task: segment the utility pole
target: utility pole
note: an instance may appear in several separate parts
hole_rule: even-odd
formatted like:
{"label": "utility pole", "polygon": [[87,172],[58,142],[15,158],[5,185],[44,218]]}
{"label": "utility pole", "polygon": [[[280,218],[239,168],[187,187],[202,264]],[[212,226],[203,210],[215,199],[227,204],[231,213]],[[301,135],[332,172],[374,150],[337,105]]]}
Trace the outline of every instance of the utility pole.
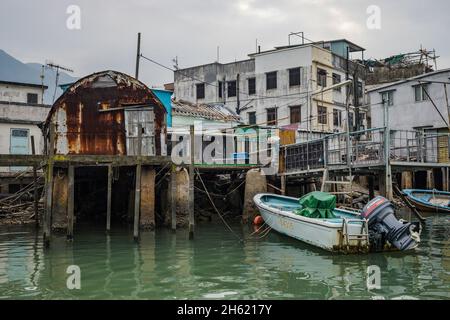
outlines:
{"label": "utility pole", "polygon": [[359,124],[360,120],[359,109],[359,91],[358,76],[357,67],[355,64],[355,71],[354,69],[353,79],[354,83],[353,85],[354,91],[353,89],[354,97],[355,117],[355,124],[353,127],[353,131],[359,131]]}
{"label": "utility pole", "polygon": [[45,92],[44,85],[45,69],[45,65],[42,65],[41,68],[41,76],[40,74],[41,82],[41,103],[43,106],[44,102],[44,90]]}
{"label": "utility pole", "polygon": [[139,66],[141,53],[140,50],[141,37],[141,33],[140,32],[138,33],[137,46],[136,64],[135,77],[137,79],[138,79],[139,73]]}
{"label": "utility pole", "polygon": [[382,101],[384,109],[384,122],[385,120],[384,127],[385,131],[384,135],[385,161],[385,195],[387,199],[391,201],[393,198],[392,180],[392,176],[390,162],[390,136],[389,113],[389,108],[388,103],[384,98]]}
{"label": "utility pole", "polygon": [[236,112],[239,116],[240,112],[240,85],[239,87],[240,79],[240,75],[238,72],[237,76],[236,85],[236,98],[237,96],[236,105]]}

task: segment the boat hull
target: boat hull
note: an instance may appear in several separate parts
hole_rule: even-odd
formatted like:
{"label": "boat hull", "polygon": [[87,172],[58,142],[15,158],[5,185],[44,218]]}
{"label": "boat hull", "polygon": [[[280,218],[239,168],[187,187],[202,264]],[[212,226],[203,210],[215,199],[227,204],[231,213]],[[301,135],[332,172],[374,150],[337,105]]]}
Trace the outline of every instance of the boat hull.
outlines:
{"label": "boat hull", "polygon": [[[280,233],[323,249],[333,252],[368,252],[368,244],[366,240],[360,239],[351,239],[347,240],[344,233],[353,234],[364,234],[365,230],[363,221],[355,215],[352,220],[350,218],[345,228],[343,224],[343,219],[316,219],[305,217],[289,212],[270,207],[260,199],[268,194],[262,194],[255,196],[254,201],[260,212],[266,224],[276,231]],[[281,198],[292,201],[298,201],[298,199],[279,196]]]}
{"label": "boat hull", "polygon": [[434,195],[447,197],[450,202],[450,193],[446,192],[426,190],[404,189],[403,191],[408,198],[416,208],[420,211],[426,212],[445,213],[450,213],[450,207],[433,204],[418,197],[419,194],[428,194],[432,196]]}

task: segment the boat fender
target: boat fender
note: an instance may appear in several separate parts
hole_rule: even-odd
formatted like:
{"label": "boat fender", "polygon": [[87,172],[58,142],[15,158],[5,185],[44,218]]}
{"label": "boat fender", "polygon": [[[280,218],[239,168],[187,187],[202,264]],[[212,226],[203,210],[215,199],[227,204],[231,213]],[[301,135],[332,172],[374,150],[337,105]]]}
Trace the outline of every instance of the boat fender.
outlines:
{"label": "boat fender", "polygon": [[254,225],[258,226],[263,224],[264,222],[263,218],[261,218],[263,217],[259,215],[255,217],[253,222],[254,224]]}

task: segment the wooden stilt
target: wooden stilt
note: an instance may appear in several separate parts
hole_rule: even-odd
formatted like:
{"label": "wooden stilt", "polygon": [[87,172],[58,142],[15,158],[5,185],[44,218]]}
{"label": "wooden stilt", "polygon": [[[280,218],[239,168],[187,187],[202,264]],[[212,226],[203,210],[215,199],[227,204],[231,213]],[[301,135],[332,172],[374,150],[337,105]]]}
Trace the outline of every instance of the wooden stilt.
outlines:
{"label": "wooden stilt", "polygon": [[369,177],[368,175],[368,179],[369,195],[369,200],[371,200],[375,197],[374,188],[374,176],[370,175]]}
{"label": "wooden stilt", "polygon": [[67,214],[68,218],[67,225],[67,240],[72,240],[73,238],[74,213],[74,167],[73,165],[69,165],[68,172],[68,205]]}
{"label": "wooden stilt", "polygon": [[[37,167],[35,164],[33,167],[33,173],[34,191],[33,195],[34,199],[34,205],[35,225],[37,229],[39,226],[39,220],[38,201],[39,201],[38,196],[37,174]],[[34,136],[31,136],[31,138],[32,155],[36,155],[35,147],[35,143]]]}
{"label": "wooden stilt", "polygon": [[286,195],[286,187],[287,177],[285,175],[281,175],[281,195]]}
{"label": "wooden stilt", "polygon": [[[134,219],[134,240],[137,241],[139,240],[139,233],[140,211],[140,203],[141,181],[141,176],[142,166],[139,159],[136,168],[135,184]],[[142,128],[141,124],[138,124],[138,135],[137,139],[138,147],[138,156],[142,155],[141,154],[142,144]]]}
{"label": "wooden stilt", "polygon": [[194,142],[195,138],[194,126],[192,124],[190,127],[190,152],[189,175],[189,239],[193,239],[194,235],[194,223],[195,225],[194,218],[194,166],[195,156],[194,158],[195,150],[195,146]]}
{"label": "wooden stilt", "polygon": [[447,173],[447,168],[441,168],[442,182],[442,190],[444,190],[444,191],[448,189],[448,184],[447,186],[448,182],[447,177],[446,171]]}
{"label": "wooden stilt", "polygon": [[176,194],[177,190],[176,181],[176,166],[172,164],[171,177],[171,183],[170,181],[171,187],[171,227],[173,231],[176,231],[176,227],[177,223],[176,218]]}
{"label": "wooden stilt", "polygon": [[112,191],[112,185],[113,169],[111,164],[109,164],[108,167],[108,173],[107,192],[107,213],[106,226],[106,230],[109,234],[111,227],[111,211]]}
{"label": "wooden stilt", "polygon": [[434,189],[435,184],[434,183],[434,174],[432,168],[431,170],[427,170],[427,189]]}
{"label": "wooden stilt", "polygon": [[48,159],[46,177],[46,203],[44,217],[44,228],[43,237],[44,247],[49,247],[50,243],[51,231],[51,218],[52,214],[51,212],[52,208],[53,188],[53,161],[55,142],[55,127],[54,123],[50,123],[49,130],[49,135],[48,154]]}

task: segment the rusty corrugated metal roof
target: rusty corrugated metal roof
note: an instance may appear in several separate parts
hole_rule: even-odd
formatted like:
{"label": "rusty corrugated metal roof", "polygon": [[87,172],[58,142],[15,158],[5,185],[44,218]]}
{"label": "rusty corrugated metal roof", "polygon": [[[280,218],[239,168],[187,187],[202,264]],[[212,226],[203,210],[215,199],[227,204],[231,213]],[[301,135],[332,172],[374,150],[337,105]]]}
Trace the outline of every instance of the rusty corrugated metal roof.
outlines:
{"label": "rusty corrugated metal roof", "polygon": [[172,115],[188,116],[220,121],[231,121],[240,122],[240,117],[235,113],[227,108],[222,104],[195,104],[182,100],[172,100]]}
{"label": "rusty corrugated metal roof", "polygon": [[152,107],[154,112],[153,126],[154,130],[156,155],[160,155],[162,145],[160,134],[165,135],[166,131],[165,115],[166,109],[146,85],[132,77],[119,72],[109,70],[86,76],[70,86],[58,99],[52,107],[45,124],[46,137],[50,122],[55,123],[55,153],[62,154],[117,155],[127,155],[127,140],[130,135],[126,128],[126,110],[133,110],[137,111],[141,108]]}

